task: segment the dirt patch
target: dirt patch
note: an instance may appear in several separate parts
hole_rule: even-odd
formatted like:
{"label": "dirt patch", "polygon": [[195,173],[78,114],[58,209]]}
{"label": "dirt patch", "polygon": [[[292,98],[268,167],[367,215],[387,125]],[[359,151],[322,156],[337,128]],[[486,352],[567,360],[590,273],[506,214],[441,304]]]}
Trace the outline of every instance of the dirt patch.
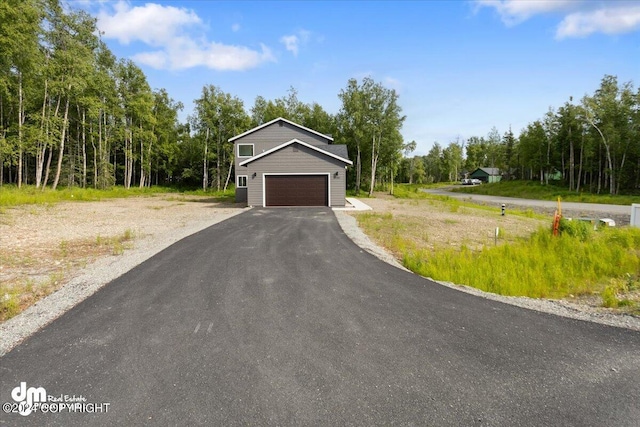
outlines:
{"label": "dirt patch", "polygon": [[[395,218],[401,219],[405,227],[410,227],[414,230],[413,239],[422,246],[426,243],[428,248],[449,247],[458,248],[463,245],[476,249],[486,246],[512,241],[518,238],[528,236],[539,228],[550,224],[548,220],[510,214],[504,216],[494,210],[483,210],[466,207],[462,203],[446,204],[426,199],[398,199],[384,193],[376,193],[374,198],[363,200],[370,206],[375,214],[391,214]],[[394,233],[390,230],[381,228],[373,237],[388,250],[392,246],[388,244]],[[368,214],[355,212],[351,214],[356,217]],[[496,228],[498,228],[499,238],[496,240]]]}
{"label": "dirt patch", "polygon": [[195,222],[205,221],[213,217],[226,215],[241,208],[232,204],[218,202],[209,197],[162,194],[149,197],[140,197],[92,202],[67,202],[49,206],[22,206],[4,209],[0,214],[0,296],[3,309],[0,313],[0,321],[11,317],[43,297],[59,289],[88,265],[103,257],[117,257],[143,242],[180,229]]}

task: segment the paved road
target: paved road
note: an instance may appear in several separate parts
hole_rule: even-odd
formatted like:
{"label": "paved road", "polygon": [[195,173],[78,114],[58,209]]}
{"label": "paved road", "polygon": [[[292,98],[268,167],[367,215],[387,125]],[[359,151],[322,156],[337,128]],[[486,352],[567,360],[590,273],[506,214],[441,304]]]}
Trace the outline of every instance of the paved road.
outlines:
{"label": "paved road", "polygon": [[388,265],[359,249],[344,235],[330,209],[253,209],[180,241],[108,285],[0,359],[0,402],[12,401],[10,391],[24,380],[27,387],[43,386],[49,396],[80,395],[90,403],[110,403],[107,414],[0,414],[4,425],[325,425],[542,426],[638,426],[640,415],[640,333],[525,310],[452,290]]}
{"label": "paved road", "polygon": [[[447,191],[447,188],[441,189],[422,189],[422,191],[433,194],[445,195],[451,197],[462,199],[468,199],[486,204],[494,204],[499,207],[503,203],[507,205],[507,209],[516,206],[520,207],[541,208],[553,212],[557,206],[557,202],[498,196],[480,195]],[[575,216],[584,216],[586,217],[597,216],[601,218],[614,218],[618,222],[622,224],[629,224],[631,212],[631,205],[617,205],[586,203],[568,202],[562,202],[562,210],[566,213]]]}

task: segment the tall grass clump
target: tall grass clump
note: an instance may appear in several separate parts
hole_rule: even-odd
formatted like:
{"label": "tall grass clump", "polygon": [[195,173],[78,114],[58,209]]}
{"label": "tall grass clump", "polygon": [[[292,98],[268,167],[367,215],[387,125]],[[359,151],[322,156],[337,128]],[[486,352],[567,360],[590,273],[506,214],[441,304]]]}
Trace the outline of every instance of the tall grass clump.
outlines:
{"label": "tall grass clump", "polygon": [[556,237],[552,236],[548,229],[541,229],[528,238],[512,244],[490,247],[474,252],[465,247],[458,249],[446,249],[434,252],[423,250],[404,253],[404,266],[419,274],[438,280],[464,284],[489,292],[510,296],[524,296],[536,298],[558,298],[602,291],[611,279],[632,275],[637,276],[640,272],[640,253],[636,248],[640,248],[640,229],[606,229],[588,234],[588,239],[580,233],[574,234],[566,232]]}
{"label": "tall grass clump", "polygon": [[559,225],[559,234],[566,235],[574,237],[582,241],[589,239],[594,229],[594,227],[590,222],[586,221],[581,221],[577,220],[575,221],[569,220],[562,218]]}

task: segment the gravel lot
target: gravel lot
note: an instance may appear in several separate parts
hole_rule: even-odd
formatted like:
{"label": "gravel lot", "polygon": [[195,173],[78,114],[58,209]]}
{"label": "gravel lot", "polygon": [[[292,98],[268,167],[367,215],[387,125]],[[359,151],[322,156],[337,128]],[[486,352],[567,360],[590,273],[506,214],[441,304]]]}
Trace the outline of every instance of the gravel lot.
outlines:
{"label": "gravel lot", "polygon": [[[151,197],[119,199],[96,202],[63,203],[53,206],[24,206],[5,210],[0,215],[0,253],[5,261],[0,266],[0,284],[31,278],[36,282],[56,271],[62,271],[64,276],[59,290],[32,305],[20,314],[0,324],[0,355],[4,354],[25,338],[56,318],[112,280],[179,240],[185,237],[242,212],[247,209],[233,204],[223,204],[206,197],[166,195],[158,195]],[[465,286],[443,283],[443,285],[484,297],[528,308],[574,318],[640,330],[640,319],[632,316],[618,315],[597,308],[565,301],[535,300],[527,298],[503,297],[482,292]],[[129,231],[134,237],[129,248],[117,255],[74,254],[74,259],[65,258],[61,265],[59,253],[62,241],[69,247],[101,237],[118,236]],[[336,212],[337,217],[346,234],[365,250],[398,267],[403,268],[392,255],[368,238],[358,227],[352,213]],[[429,233],[440,239],[452,233],[442,227],[449,225],[472,233],[480,233],[478,238],[485,239],[486,232],[472,218],[468,224],[449,223],[443,219],[434,223]],[[364,200],[378,212],[417,209],[411,204],[382,197]]]}

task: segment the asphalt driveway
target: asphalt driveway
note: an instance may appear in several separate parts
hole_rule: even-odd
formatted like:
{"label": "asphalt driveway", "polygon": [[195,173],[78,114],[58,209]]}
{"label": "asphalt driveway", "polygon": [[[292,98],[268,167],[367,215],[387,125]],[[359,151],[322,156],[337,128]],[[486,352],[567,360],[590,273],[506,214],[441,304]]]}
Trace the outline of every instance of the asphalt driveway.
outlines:
{"label": "asphalt driveway", "polygon": [[11,391],[23,381],[27,387],[43,387],[49,396],[82,403],[95,413],[32,413],[26,416],[0,412],[0,423],[7,425],[367,425],[542,426],[638,426],[640,415],[640,333],[526,310],[452,290],[391,266],[361,250],[344,235],[330,209],[252,209],[176,243],[108,285],[0,359],[0,403],[14,402]]}

